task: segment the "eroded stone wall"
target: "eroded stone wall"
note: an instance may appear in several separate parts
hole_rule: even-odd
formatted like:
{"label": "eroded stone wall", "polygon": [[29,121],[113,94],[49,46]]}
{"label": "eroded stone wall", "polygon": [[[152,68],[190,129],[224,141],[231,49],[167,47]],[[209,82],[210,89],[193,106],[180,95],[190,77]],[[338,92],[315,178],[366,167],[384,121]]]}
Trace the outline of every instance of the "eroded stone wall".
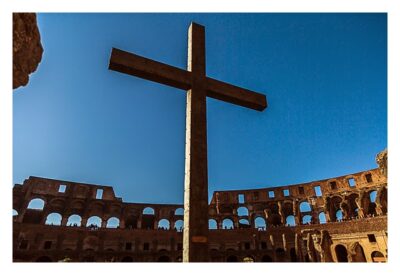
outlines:
{"label": "eroded stone wall", "polygon": [[[209,206],[209,260],[215,262],[236,261],[281,262],[306,261],[315,262],[372,262],[387,261],[387,178],[378,168],[353,174],[309,183],[261,189],[224,191],[215,191]],[[115,196],[113,188],[108,186],[78,183],[35,177],[29,177],[22,185],[16,184],[13,191],[14,221],[14,261],[132,261],[145,262],[182,260],[182,245],[183,205],[128,203]],[[32,200],[41,200],[43,207],[32,207]],[[49,223],[49,215],[55,215],[60,219],[53,224]],[[99,226],[93,226],[91,220],[98,216]],[[80,219],[72,221],[72,215]],[[118,221],[111,226],[111,220]]]}

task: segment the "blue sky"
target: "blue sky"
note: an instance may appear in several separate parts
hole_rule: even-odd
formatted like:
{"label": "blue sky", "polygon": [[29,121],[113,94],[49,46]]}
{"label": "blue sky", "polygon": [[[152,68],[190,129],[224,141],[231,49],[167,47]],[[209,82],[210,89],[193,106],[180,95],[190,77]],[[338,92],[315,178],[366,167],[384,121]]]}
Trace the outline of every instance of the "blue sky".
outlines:
{"label": "blue sky", "polygon": [[187,49],[187,29],[191,21],[204,25],[206,29],[207,74],[211,77],[266,94],[270,105],[263,113],[211,99],[207,101],[208,130],[209,192],[216,190],[259,188],[299,183],[343,175],[376,167],[374,156],[387,145],[387,14],[38,14],[38,20],[44,51],[43,59],[37,71],[32,75],[28,86],[15,90],[13,94],[13,171],[14,183],[20,183],[30,175],[113,186],[117,195],[130,202],[183,203],[185,120],[185,92],[172,88],[108,70],[108,61],[111,49],[115,47],[186,69]]}

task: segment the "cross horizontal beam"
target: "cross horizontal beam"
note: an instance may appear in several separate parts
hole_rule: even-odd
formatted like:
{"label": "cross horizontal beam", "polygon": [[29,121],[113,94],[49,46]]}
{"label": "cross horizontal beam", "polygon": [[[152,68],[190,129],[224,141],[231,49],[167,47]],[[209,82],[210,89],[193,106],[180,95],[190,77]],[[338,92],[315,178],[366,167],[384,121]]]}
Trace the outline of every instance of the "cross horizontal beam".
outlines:
{"label": "cross horizontal beam", "polygon": [[[189,90],[192,86],[192,79],[191,72],[159,62],[131,53],[115,48],[113,48],[111,54],[109,66],[109,69],[163,84],[184,90]],[[204,80],[207,92],[207,96],[216,99],[260,111],[264,110],[267,106],[267,101],[265,95],[242,88],[207,77]]]}

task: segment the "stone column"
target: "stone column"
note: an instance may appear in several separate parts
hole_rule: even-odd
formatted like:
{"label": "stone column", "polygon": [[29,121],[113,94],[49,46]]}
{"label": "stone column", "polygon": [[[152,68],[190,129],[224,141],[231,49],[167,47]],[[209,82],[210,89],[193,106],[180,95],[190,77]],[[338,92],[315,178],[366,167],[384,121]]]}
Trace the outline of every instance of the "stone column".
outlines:
{"label": "stone column", "polygon": [[64,216],[62,216],[61,225],[62,226],[66,226],[68,221],[68,217]]}
{"label": "stone column", "polygon": [[81,225],[82,227],[86,227],[88,219],[88,217],[84,216],[86,217],[82,217],[81,220]]}
{"label": "stone column", "polygon": [[223,220],[219,219],[217,221],[217,228],[219,229],[223,229]]}
{"label": "stone column", "polygon": [[276,252],[274,239],[273,235],[270,235],[269,237],[271,245],[271,247],[273,251],[273,257],[275,263],[277,261],[277,257]]}

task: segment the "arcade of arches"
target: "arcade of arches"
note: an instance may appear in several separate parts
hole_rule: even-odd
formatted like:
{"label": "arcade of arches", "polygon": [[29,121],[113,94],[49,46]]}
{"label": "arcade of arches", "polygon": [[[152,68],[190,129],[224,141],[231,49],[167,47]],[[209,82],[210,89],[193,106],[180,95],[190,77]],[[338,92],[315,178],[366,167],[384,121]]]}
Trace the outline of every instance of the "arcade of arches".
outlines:
{"label": "arcade of arches", "polygon": [[[215,192],[209,205],[209,261],[220,262],[387,262],[387,176],[381,172],[388,169],[379,168],[325,180],[308,183],[252,190],[223,191]],[[48,262],[52,261],[97,262],[117,261],[122,262],[182,262],[183,205],[127,203],[115,196],[112,187],[77,183],[35,177],[31,177],[22,184],[16,184],[13,189],[13,229],[14,262]]]}

